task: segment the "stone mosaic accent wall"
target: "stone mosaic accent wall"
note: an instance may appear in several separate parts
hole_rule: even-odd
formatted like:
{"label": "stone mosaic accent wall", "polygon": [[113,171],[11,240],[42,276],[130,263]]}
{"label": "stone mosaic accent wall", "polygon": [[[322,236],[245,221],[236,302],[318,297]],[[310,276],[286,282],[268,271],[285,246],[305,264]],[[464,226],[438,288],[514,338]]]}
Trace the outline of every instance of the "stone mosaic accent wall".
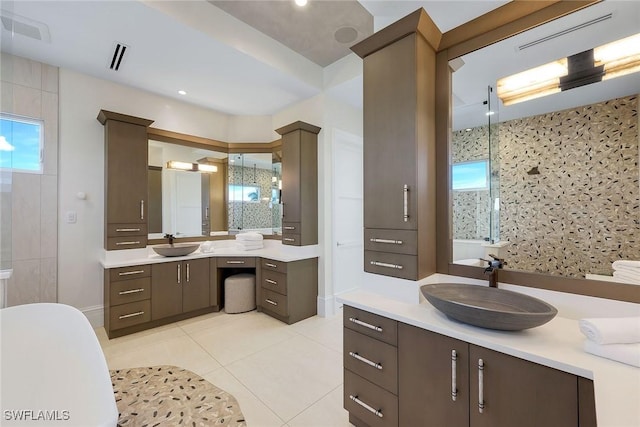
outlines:
{"label": "stone mosaic accent wall", "polygon": [[[271,228],[273,224],[273,206],[271,202],[272,171],[268,169],[255,168],[255,180],[256,184],[254,184],[254,167],[229,165],[229,184],[234,184],[257,185],[260,189],[260,200],[256,202],[246,202],[229,200],[228,208],[229,210],[229,229],[240,229]],[[268,201],[263,199],[268,197]]]}

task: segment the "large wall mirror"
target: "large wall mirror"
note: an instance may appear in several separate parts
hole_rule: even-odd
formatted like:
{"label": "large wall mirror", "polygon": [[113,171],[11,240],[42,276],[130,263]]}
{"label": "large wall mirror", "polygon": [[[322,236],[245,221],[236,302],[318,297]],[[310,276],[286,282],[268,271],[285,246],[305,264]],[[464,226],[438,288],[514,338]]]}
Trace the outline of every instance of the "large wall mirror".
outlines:
{"label": "large wall mirror", "polygon": [[249,153],[229,154],[224,150],[209,149],[199,144],[182,144],[149,139],[149,239],[161,239],[166,234],[171,234],[178,238],[215,238],[248,230],[257,231],[266,235],[281,234],[281,215],[279,187],[281,183],[281,164],[273,161],[273,153]]}
{"label": "large wall mirror", "polygon": [[[613,274],[612,263],[620,259],[640,260],[640,198],[638,94],[640,87],[640,1],[605,1],[452,60],[453,128],[450,138],[450,224],[452,260],[454,264],[482,266],[480,259],[491,253],[505,259],[508,270],[582,279],[607,280]],[[637,36],[618,47],[606,45],[633,36]],[[636,48],[635,58],[618,59],[629,54]],[[513,80],[500,80],[516,74]]]}

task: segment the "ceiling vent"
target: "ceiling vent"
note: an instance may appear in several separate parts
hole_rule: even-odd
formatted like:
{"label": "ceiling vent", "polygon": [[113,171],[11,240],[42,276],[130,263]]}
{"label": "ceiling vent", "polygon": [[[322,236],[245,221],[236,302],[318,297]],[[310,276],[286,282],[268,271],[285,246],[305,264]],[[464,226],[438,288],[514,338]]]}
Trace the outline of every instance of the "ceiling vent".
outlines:
{"label": "ceiling vent", "polygon": [[114,71],[119,71],[119,70],[125,59],[125,54],[130,50],[128,46],[118,42],[114,46],[113,54],[109,64],[109,68]]}
{"label": "ceiling vent", "polygon": [[9,12],[5,10],[0,10],[0,21],[4,30],[11,33],[11,37],[18,35],[49,43],[50,43],[51,39],[49,30],[46,24]]}
{"label": "ceiling vent", "polygon": [[518,49],[520,51],[545,42],[562,36],[570,33],[590,26],[595,24],[612,18],[613,14],[609,12],[609,14],[604,15],[569,28],[563,30],[519,46]]}

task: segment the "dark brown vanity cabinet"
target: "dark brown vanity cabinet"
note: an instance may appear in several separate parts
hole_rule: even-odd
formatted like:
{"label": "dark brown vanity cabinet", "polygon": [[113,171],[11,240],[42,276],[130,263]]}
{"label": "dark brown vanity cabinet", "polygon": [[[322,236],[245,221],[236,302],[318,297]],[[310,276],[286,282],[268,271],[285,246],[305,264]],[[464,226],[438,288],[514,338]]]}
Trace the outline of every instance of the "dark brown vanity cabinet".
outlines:
{"label": "dark brown vanity cabinet", "polygon": [[104,317],[105,329],[111,337],[111,332],[145,323],[151,321],[151,265],[138,265],[105,270],[104,278]]}
{"label": "dark brown vanity cabinet", "polygon": [[381,42],[366,40],[352,48],[363,60],[364,98],[364,214],[365,239],[365,271],[414,281],[435,273],[435,51],[425,36],[416,27],[412,31],[402,38]]}
{"label": "dark brown vanity cabinet", "polygon": [[148,232],[148,177],[147,173],[148,155],[148,145],[147,128],[153,121],[125,115],[108,111],[101,110],[97,119],[104,125],[105,147],[105,249],[110,250],[141,248],[146,247]]}
{"label": "dark brown vanity cabinet", "polygon": [[191,260],[153,264],[151,275],[153,284],[151,297],[152,320],[156,320],[209,307],[210,296],[209,259],[196,259]]}
{"label": "dark brown vanity cabinet", "polygon": [[[595,427],[596,423],[592,381],[584,378],[409,325],[350,307],[344,306],[344,405],[350,414],[350,421],[358,427],[384,425],[450,427],[491,427],[502,426],[535,427]],[[394,366],[393,351],[397,347],[397,362]]]}
{"label": "dark brown vanity cabinet", "polygon": [[296,246],[313,245],[318,243],[318,176],[317,153],[317,136],[321,128],[299,121],[276,130],[282,137],[282,243]]}

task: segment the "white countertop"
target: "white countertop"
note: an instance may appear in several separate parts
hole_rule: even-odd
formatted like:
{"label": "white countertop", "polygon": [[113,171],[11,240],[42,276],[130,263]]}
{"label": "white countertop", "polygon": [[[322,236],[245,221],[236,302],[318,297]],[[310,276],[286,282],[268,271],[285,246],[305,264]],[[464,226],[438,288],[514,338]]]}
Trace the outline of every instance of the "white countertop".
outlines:
{"label": "white countertop", "polygon": [[212,257],[262,257],[284,262],[288,262],[318,257],[320,253],[319,245],[303,246],[297,246],[283,245],[281,241],[277,240],[265,239],[264,248],[255,250],[242,250],[235,244],[235,240],[224,240],[214,241],[214,252],[202,252],[200,248],[187,256],[175,257],[166,257],[156,254],[150,245],[146,248],[111,251],[104,251],[101,261],[102,266],[106,269],[138,265],[169,262]]}
{"label": "white countertop", "polygon": [[556,317],[548,323],[536,328],[518,332],[497,331],[480,328],[450,320],[426,301],[419,304],[400,302],[378,294],[364,291],[354,291],[337,297],[338,302],[402,322],[513,356],[594,380],[598,427],[640,427],[640,369],[627,365],[591,355],[583,351],[582,347],[585,337],[580,333],[577,320]]}
{"label": "white countertop", "polygon": [[118,413],[108,368],[102,351],[96,336],[86,317],[78,310],[70,306],[61,304],[40,303],[21,305],[0,310],[2,354],[1,360],[2,426],[19,425],[58,425],[83,427],[98,426],[116,426]]}

